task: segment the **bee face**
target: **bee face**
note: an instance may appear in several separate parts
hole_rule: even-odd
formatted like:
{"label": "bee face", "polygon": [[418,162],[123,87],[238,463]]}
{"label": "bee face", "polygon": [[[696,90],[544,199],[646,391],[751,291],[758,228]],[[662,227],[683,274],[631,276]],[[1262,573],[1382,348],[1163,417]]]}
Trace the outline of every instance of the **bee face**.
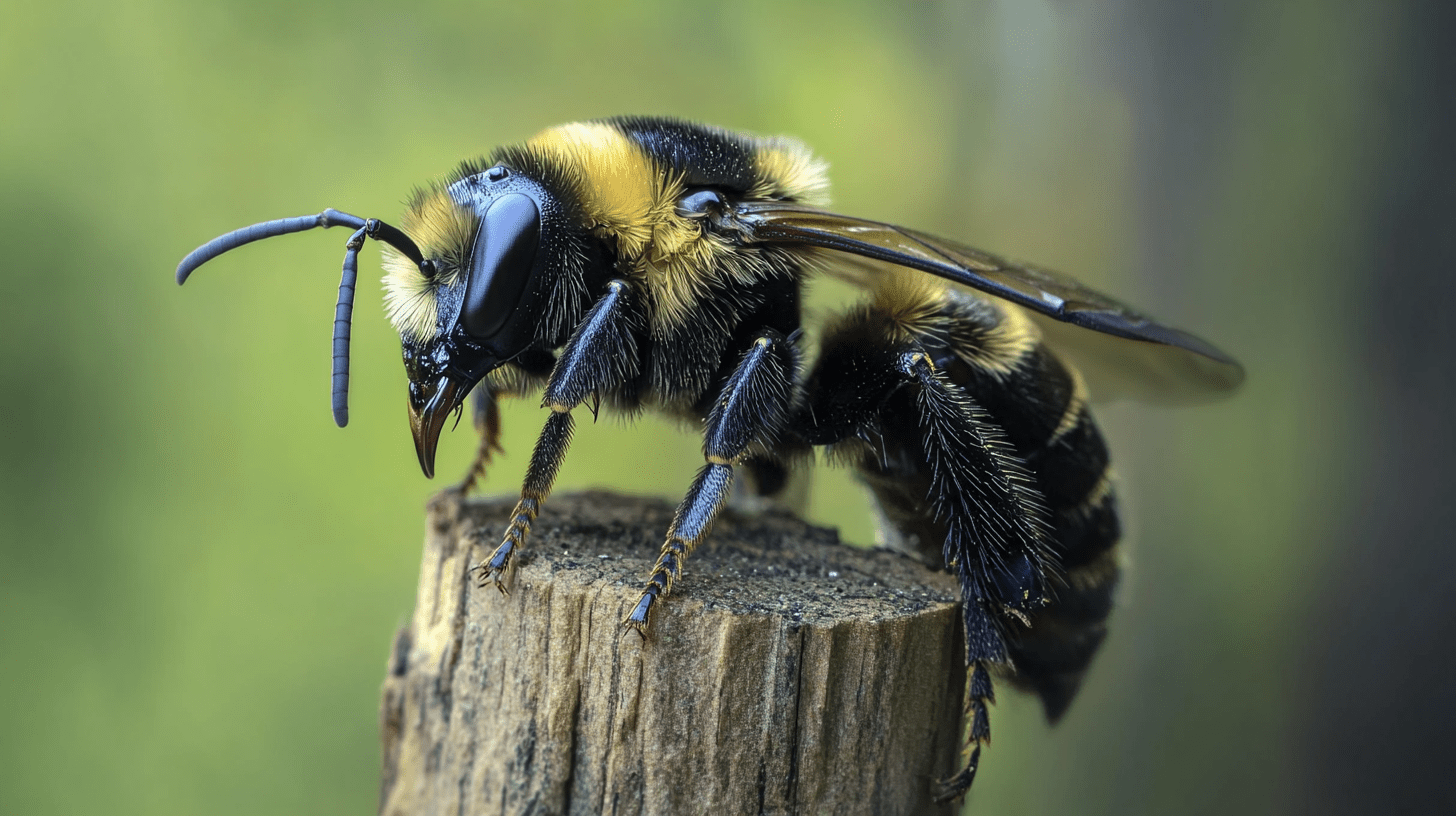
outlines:
{"label": "bee face", "polygon": [[550,250],[561,244],[552,238],[566,229],[555,196],[538,182],[499,164],[418,196],[405,223],[443,220],[452,227],[441,231],[440,241],[423,251],[435,274],[427,276],[392,249],[386,249],[386,265],[392,267],[385,281],[395,323],[400,330],[407,378],[410,423],[422,470],[432,476],[435,447],[448,416],[483,377],[527,348],[536,337],[537,304],[553,271],[563,267]]}

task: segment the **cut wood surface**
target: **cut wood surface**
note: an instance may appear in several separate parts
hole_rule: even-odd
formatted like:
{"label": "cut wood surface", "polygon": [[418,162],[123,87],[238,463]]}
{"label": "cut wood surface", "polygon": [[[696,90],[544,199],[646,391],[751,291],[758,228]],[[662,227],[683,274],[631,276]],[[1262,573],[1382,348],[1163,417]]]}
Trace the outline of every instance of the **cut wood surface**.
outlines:
{"label": "cut wood surface", "polygon": [[775,512],[754,516],[725,512],[707,542],[688,558],[685,577],[656,609],[647,641],[621,627],[660,548],[673,508],[658,500],[589,492],[550,499],[519,559],[509,595],[478,585],[474,567],[494,550],[515,500],[460,501],[443,494],[430,507],[416,608],[411,623],[398,634],[384,688],[381,814],[843,814],[951,813],[931,803],[936,781],[956,771],[964,674],[954,579],[900,556],[839,545],[836,533]]}

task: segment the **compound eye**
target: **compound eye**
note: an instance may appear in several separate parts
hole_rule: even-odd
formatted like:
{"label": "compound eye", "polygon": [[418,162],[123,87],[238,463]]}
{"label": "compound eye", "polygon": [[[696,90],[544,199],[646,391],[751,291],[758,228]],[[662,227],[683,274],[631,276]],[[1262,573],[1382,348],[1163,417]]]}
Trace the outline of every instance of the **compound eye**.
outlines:
{"label": "compound eye", "polygon": [[676,213],[682,217],[692,219],[701,219],[723,211],[726,207],[727,203],[719,192],[712,189],[704,188],[690,191],[678,200],[676,207]]}
{"label": "compound eye", "polygon": [[540,236],[540,218],[535,202],[523,194],[513,193],[502,196],[491,204],[481,220],[475,242],[461,318],[462,327],[473,337],[482,340],[494,337],[506,324],[520,302],[532,273]]}

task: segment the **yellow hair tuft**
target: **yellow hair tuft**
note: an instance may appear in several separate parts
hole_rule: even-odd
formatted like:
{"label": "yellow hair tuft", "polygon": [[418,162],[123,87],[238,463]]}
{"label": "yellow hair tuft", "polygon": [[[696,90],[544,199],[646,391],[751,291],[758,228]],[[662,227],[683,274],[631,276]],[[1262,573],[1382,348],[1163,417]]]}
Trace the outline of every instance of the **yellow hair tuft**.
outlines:
{"label": "yellow hair tuft", "polygon": [[756,169],[761,180],[750,195],[759,198],[790,199],[797,202],[817,206],[826,206],[829,200],[828,162],[814,155],[801,141],[791,137],[777,136],[756,139]]}
{"label": "yellow hair tuft", "polygon": [[[949,285],[916,271],[872,261],[883,266],[884,272],[872,283],[876,307],[888,313],[904,340],[919,335],[943,335],[956,355],[972,365],[999,377],[1010,376],[1042,341],[1041,331],[1022,308],[1010,303],[986,296],[956,284]],[[969,298],[995,315],[983,325],[954,322],[947,324],[944,313],[952,300],[964,301]]]}
{"label": "yellow hair tuft", "polygon": [[425,257],[435,260],[437,273],[433,280],[427,280],[412,261],[387,244],[382,246],[382,265],[386,273],[382,280],[386,312],[391,323],[402,336],[418,340],[428,339],[437,332],[436,291],[438,287],[452,285],[459,279],[479,223],[472,209],[457,204],[441,183],[416,192],[401,218],[400,227],[417,245]]}
{"label": "yellow hair tuft", "polygon": [[660,222],[664,207],[671,208],[676,187],[639,147],[617,128],[607,122],[577,122],[549,128],[526,142],[526,149],[541,156],[548,165],[566,169],[581,198],[580,205],[596,229],[608,232],[617,237],[619,253],[628,258],[640,257],[655,238],[654,224]]}

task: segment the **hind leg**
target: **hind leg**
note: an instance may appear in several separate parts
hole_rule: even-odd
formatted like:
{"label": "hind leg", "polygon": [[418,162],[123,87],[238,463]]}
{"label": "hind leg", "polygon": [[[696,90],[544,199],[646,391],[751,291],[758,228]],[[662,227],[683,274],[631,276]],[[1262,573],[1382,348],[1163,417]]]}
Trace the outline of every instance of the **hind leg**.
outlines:
{"label": "hind leg", "polygon": [[1042,499],[1025,464],[996,421],[947,372],[957,362],[942,340],[946,332],[911,332],[891,311],[870,307],[851,314],[825,335],[822,355],[806,384],[806,398],[791,427],[805,442],[828,447],[832,455],[853,465],[874,493],[880,509],[906,553],[954,572],[960,582],[969,675],[965,711],[969,725],[962,769],[943,783],[942,802],[963,795],[975,778],[982,746],[989,741],[989,706],[993,699],[991,671],[1009,667],[1007,641],[1045,601],[1054,567]]}

